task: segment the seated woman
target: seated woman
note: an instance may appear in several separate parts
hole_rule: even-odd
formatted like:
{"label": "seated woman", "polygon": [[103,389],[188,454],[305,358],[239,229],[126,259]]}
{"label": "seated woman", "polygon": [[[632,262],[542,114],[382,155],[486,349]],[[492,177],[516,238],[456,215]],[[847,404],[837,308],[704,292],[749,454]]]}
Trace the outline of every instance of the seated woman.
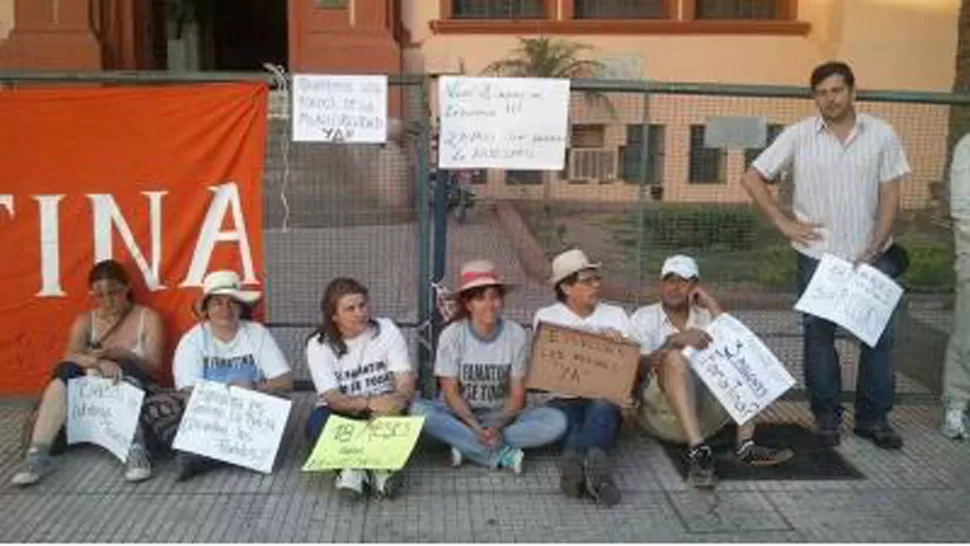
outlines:
{"label": "seated woman", "polygon": [[[336,278],[327,285],[321,301],[322,325],[307,339],[306,352],[308,365],[318,396],[317,406],[311,414],[306,429],[307,440],[315,445],[331,414],[358,419],[368,419],[373,416],[393,416],[403,414],[414,392],[415,376],[404,337],[392,321],[385,318],[372,319],[368,305],[368,289],[355,280],[350,278]],[[346,468],[338,472],[335,485],[341,494],[352,499],[361,498],[366,483],[378,497],[392,498],[400,492],[402,481],[399,473]]]}
{"label": "seated woman", "polygon": [[439,378],[442,396],[438,401],[417,400],[412,404],[411,415],[424,415],[426,419],[423,431],[452,446],[452,465],[459,466],[464,457],[487,468],[506,468],[521,474],[525,449],[551,444],[565,433],[568,421],[561,411],[548,407],[527,408],[525,383],[529,352],[528,335],[520,325],[501,316],[505,294],[511,287],[501,282],[493,264],[486,260],[474,260],[463,266],[457,298],[459,303],[456,316],[440,335],[435,363],[435,375]]}
{"label": "seated woman", "polygon": [[[57,366],[39,404],[23,469],[12,477],[12,484],[24,486],[36,483],[53,468],[50,455],[52,444],[64,444],[68,405],[67,381],[87,374],[125,380],[139,387],[146,387],[159,367],[162,357],[164,333],[161,318],[152,309],[134,303],[131,297],[129,276],[121,264],[111,259],[96,264],[89,273],[88,284],[97,307],[78,315],[71,328],[63,361]],[[144,481],[152,476],[152,468],[139,426],[125,465],[124,479],[130,482]]]}
{"label": "seated woman", "polygon": [[[252,308],[262,295],[258,292],[242,290],[239,275],[233,271],[216,271],[207,275],[203,281],[203,294],[197,303],[196,311],[203,320],[182,336],[175,352],[173,366],[175,388],[185,395],[176,416],[167,422],[176,423],[181,420],[190,391],[199,380],[206,380],[272,394],[291,392],[293,386],[292,373],[284,355],[269,331],[262,325],[252,320]],[[182,481],[221,464],[211,459],[191,453],[176,451],[177,480]],[[170,447],[175,435],[175,426],[161,433],[153,426],[160,440]]]}

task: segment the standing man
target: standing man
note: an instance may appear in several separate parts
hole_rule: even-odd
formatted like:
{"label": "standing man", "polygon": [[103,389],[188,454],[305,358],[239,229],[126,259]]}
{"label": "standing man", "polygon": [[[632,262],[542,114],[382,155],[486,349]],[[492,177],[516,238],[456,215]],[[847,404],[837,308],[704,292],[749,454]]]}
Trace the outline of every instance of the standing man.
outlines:
{"label": "standing man", "polygon": [[[811,86],[819,114],[788,127],[757,159],[743,179],[743,185],[761,211],[766,214],[782,234],[789,238],[797,253],[797,290],[802,295],[824,254],[829,253],[857,263],[867,262],[894,278],[902,271],[901,249],[892,245],[892,230],[900,199],[900,179],[911,171],[897,134],[886,122],[854,109],[855,79],[849,66],[841,62],[831,62],[818,66],[811,75]],[[840,443],[841,407],[841,376],[838,355],[834,345],[836,324],[808,314],[803,316],[805,381],[821,444],[832,448]],[[855,404],[855,434],[871,439],[881,449],[899,449],[903,442],[887,418],[892,408],[894,392],[892,357],[893,327],[891,320],[874,349],[862,344]],[[766,182],[774,179],[783,171],[790,171],[794,185],[793,218],[784,213],[766,188]]]}
{"label": "standing man", "polygon": [[967,439],[966,412],[970,395],[970,134],[960,140],[955,149],[950,169],[950,204],[955,246],[956,302],[952,329],[946,355],[943,382],[943,394],[945,409],[942,432],[948,439]]}
{"label": "standing man", "polygon": [[[567,428],[563,442],[563,457],[560,464],[560,489],[566,496],[579,497],[587,493],[596,501],[606,506],[614,506],[620,502],[621,494],[612,476],[612,466],[608,456],[614,447],[621,420],[621,408],[611,401],[556,394],[549,406],[560,410],[567,416]],[[552,262],[552,276],[550,280],[558,303],[539,309],[534,316],[533,325],[535,332],[542,322],[606,335],[618,340],[632,337],[630,320],[623,308],[600,302],[601,281],[600,264],[590,262],[582,250],[574,249],[559,254]]]}

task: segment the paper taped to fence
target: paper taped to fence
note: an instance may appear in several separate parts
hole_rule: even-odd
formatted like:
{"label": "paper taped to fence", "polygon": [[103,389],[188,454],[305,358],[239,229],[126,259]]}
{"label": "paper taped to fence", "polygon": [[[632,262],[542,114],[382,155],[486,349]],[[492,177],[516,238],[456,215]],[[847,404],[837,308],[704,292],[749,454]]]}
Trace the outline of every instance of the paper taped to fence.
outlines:
{"label": "paper taped to fence", "polygon": [[415,446],[424,423],[424,417],[381,417],[370,420],[354,420],[335,415],[331,415],[311,455],[302,468],[303,471],[318,471],[347,468],[366,469],[399,470],[406,464]]}
{"label": "paper taped to fence", "polygon": [[826,319],[843,327],[871,347],[875,346],[886,327],[903,293],[903,289],[892,279],[877,269],[867,264],[854,265],[847,261],[830,254],[824,254],[806,290],[795,306],[796,310]]}
{"label": "paper taped to fence", "polygon": [[449,77],[439,79],[439,93],[441,126],[439,131],[438,166],[444,169],[469,168],[487,168],[560,171],[564,168],[570,94],[569,81],[563,79]]}
{"label": "paper taped to fence", "polygon": [[752,331],[731,315],[722,312],[705,330],[713,340],[703,351],[687,347],[684,352],[694,370],[710,391],[738,424],[744,424],[792,387],[796,381],[773,353]]}
{"label": "paper taped to fence", "polygon": [[292,402],[286,399],[242,388],[208,381],[200,381],[194,387],[173,444],[175,449],[198,454],[265,473],[270,473],[285,429]]}
{"label": "paper taped to fence", "polygon": [[294,141],[305,142],[361,143],[384,143],[387,139],[388,97],[388,80],[386,75],[294,75],[293,80],[292,132]]}
{"label": "paper taped to fence", "polygon": [[110,380],[98,377],[87,376],[68,380],[68,391],[67,444],[93,443],[106,449],[121,461],[125,462],[135,434],[144,395],[144,391],[124,381],[115,384]]}
{"label": "paper taped to fence", "polygon": [[617,341],[605,336],[552,324],[540,322],[533,342],[529,373],[526,380],[527,388],[545,390],[550,392],[611,400],[622,406],[632,406],[632,391],[639,365],[640,351],[639,345],[626,341]]}

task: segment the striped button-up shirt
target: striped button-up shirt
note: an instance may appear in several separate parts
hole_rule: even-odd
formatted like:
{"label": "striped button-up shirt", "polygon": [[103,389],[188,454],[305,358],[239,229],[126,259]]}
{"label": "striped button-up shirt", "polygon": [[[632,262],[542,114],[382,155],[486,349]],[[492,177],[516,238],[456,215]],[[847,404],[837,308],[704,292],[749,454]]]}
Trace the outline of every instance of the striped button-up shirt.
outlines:
{"label": "striped button-up shirt", "polygon": [[793,212],[799,221],[820,225],[821,240],[808,246],[793,244],[794,249],[817,260],[826,252],[847,259],[853,259],[864,250],[876,222],[880,185],[897,179],[909,173],[910,168],[901,144],[894,130],[885,122],[868,114],[856,114],[856,124],[844,143],[829,130],[821,117],[810,117],[787,128],[751,165],[766,179],[773,179],[784,170],[790,172],[794,183]]}

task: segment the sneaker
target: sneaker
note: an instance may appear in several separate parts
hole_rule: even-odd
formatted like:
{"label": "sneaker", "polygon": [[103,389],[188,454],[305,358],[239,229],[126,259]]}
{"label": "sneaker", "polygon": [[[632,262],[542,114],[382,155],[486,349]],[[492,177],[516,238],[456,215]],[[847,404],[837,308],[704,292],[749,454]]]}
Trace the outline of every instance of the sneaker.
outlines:
{"label": "sneaker", "polygon": [[218,461],[194,454],[183,452],[179,452],[175,455],[176,481],[181,482],[186,481],[196,476],[207,472],[215,468],[219,465]]}
{"label": "sneaker", "polygon": [[946,408],[944,418],[944,422],[941,428],[941,432],[946,438],[957,440],[963,440],[967,438],[967,433],[965,408],[955,405],[951,405]]}
{"label": "sneaker", "polygon": [[27,486],[35,484],[46,475],[53,471],[53,462],[49,454],[37,448],[33,447],[28,450],[26,457],[23,470],[14,475],[10,482],[14,485],[21,486]]}
{"label": "sneaker", "polygon": [[753,466],[773,466],[781,464],[790,460],[793,456],[792,450],[788,449],[778,449],[759,445],[750,439],[743,442],[738,448],[735,453],[736,457],[745,464]]}
{"label": "sneaker", "polygon": [[393,499],[399,495],[403,487],[403,475],[399,472],[395,472],[379,470],[375,470],[371,472],[371,485],[374,492],[379,498]]}
{"label": "sneaker", "polygon": [[714,488],[716,484],[716,477],[713,456],[710,448],[705,444],[701,444],[691,449],[688,453],[688,481],[696,488],[702,488],[707,489]]}
{"label": "sneaker", "polygon": [[145,447],[140,444],[133,444],[129,451],[123,476],[126,481],[133,483],[144,481],[152,477],[152,467],[148,453]]}
{"label": "sneaker", "polygon": [[817,422],[816,425],[815,435],[820,445],[824,448],[834,448],[840,445],[841,440],[840,435],[839,426],[826,423]]}
{"label": "sneaker", "polygon": [[460,450],[456,448],[452,447],[450,450],[451,462],[451,466],[455,468],[460,467],[463,463],[463,456]]}
{"label": "sneaker", "polygon": [[609,507],[617,505],[621,499],[621,494],[611,475],[611,466],[607,455],[603,450],[593,449],[587,455],[585,462],[585,483],[586,491],[593,497],[595,501]]}
{"label": "sneaker", "polygon": [[900,436],[885,419],[881,422],[871,427],[855,427],[853,431],[858,436],[872,440],[875,445],[881,449],[892,450],[900,449],[903,445],[903,440]]}
{"label": "sneaker", "polygon": [[578,498],[582,496],[585,489],[585,478],[583,461],[580,457],[573,455],[568,455],[563,457],[560,463],[560,489],[562,493],[568,497]]}
{"label": "sneaker", "polygon": [[521,474],[524,460],[524,453],[522,449],[509,447],[504,449],[500,455],[498,465],[501,468],[511,469],[517,475]]}
{"label": "sneaker", "polygon": [[365,470],[356,469],[344,469],[338,472],[335,483],[335,486],[341,496],[349,500],[356,500],[360,498],[363,493],[364,484],[367,478]]}

